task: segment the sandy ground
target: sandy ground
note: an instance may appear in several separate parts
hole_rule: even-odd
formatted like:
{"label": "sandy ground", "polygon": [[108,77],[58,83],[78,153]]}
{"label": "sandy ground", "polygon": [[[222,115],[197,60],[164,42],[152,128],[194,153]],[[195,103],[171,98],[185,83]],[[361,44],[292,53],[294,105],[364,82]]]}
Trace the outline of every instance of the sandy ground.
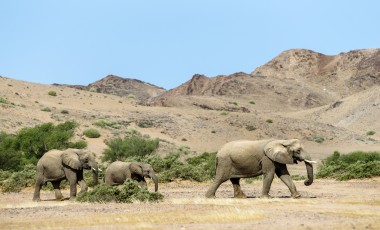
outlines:
{"label": "sandy ground", "polygon": [[[210,183],[177,182],[161,184],[159,190],[165,197],[164,201],[159,203],[145,203],[123,204],[114,203],[102,204],[81,203],[70,201],[55,201],[53,192],[43,190],[41,197],[43,201],[37,203],[31,201],[33,190],[29,188],[20,193],[0,194],[0,229],[258,229],[373,229],[380,229],[380,178],[342,182],[327,180],[316,180],[314,184],[308,187],[304,186],[302,181],[296,181],[296,185],[303,198],[298,199],[289,198],[290,193],[282,182],[276,178],[273,183],[271,190],[272,199],[258,199],[262,185],[262,181],[255,181],[249,184],[242,182],[242,188],[249,197],[245,199],[234,199],[232,186],[229,182],[223,183],[217,192],[217,199],[207,199],[203,196]],[[68,197],[68,190],[64,190],[64,195]]]}

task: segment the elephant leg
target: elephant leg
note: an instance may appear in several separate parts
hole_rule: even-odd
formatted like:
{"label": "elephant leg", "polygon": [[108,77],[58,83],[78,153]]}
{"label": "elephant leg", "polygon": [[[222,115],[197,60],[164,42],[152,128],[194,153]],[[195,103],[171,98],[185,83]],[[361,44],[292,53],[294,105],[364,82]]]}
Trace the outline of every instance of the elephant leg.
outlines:
{"label": "elephant leg", "polygon": [[79,182],[78,180],[78,183],[81,188],[80,192],[78,193],[82,193],[87,191],[88,189],[88,187],[84,180],[80,180]]}
{"label": "elephant leg", "polygon": [[230,173],[230,167],[222,167],[225,165],[231,165],[231,162],[227,162],[223,165],[220,164],[217,166],[215,179],[213,183],[209,189],[207,191],[205,196],[207,197],[205,198],[215,198],[215,195],[216,191],[221,184],[231,178],[230,177],[229,171]]}
{"label": "elephant leg", "polygon": [[269,193],[273,179],[274,179],[275,169],[274,163],[268,158],[264,158],[262,162],[263,172],[263,187],[262,191],[261,198],[271,198],[271,196],[269,194]]}
{"label": "elephant leg", "polygon": [[83,172],[82,170],[78,172],[77,175],[77,181],[79,182],[77,182],[81,188],[80,193],[86,192],[88,188],[88,187],[84,180],[83,176]]}
{"label": "elephant leg", "polygon": [[51,182],[53,186],[55,194],[56,201],[57,200],[62,200],[60,201],[64,200],[64,198],[62,194],[60,189],[60,185],[61,181],[55,181]]}
{"label": "elephant leg", "polygon": [[230,178],[231,183],[232,182],[234,190],[234,197],[237,198],[245,198],[247,197],[241,189],[240,182],[240,178]]}
{"label": "elephant leg", "polygon": [[276,166],[276,174],[281,180],[289,189],[293,198],[298,198],[301,196],[296,189],[296,187],[293,181],[292,180],[290,175],[287,169],[286,165],[283,165],[283,164],[279,166]]}
{"label": "elephant leg", "polygon": [[33,201],[41,201],[40,196],[40,191],[42,187],[44,182],[42,178],[37,178],[36,181],[35,185],[35,189],[33,199]]}

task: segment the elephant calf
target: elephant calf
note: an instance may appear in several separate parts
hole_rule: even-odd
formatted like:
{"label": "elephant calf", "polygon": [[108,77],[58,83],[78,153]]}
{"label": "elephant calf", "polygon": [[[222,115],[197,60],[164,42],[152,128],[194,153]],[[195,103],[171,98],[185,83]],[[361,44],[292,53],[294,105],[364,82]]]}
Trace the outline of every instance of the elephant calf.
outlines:
{"label": "elephant calf", "polygon": [[158,179],[151,165],[149,164],[138,162],[127,162],[115,161],[108,166],[105,172],[105,183],[109,185],[119,185],[124,183],[127,178],[130,178],[139,182],[142,188],[146,188],[147,184],[144,177],[150,177],[154,181],[155,185],[155,192],[159,191],[158,190]]}
{"label": "elephant calf", "polygon": [[304,149],[300,141],[296,139],[290,140],[263,140],[255,141],[243,140],[230,142],[224,145],[218,152],[216,158],[216,174],[214,182],[206,193],[206,197],[215,197],[215,192],[221,184],[229,179],[232,182],[234,190],[234,197],[245,198],[246,196],[240,188],[240,178],[256,177],[263,174],[263,187],[261,197],[270,197],[269,192],[275,173],[290,190],[292,197],[296,198],[300,197],[292,180],[287,169],[286,164],[293,164],[300,160],[305,162],[308,177],[304,183],[307,187],[313,183],[313,168],[311,159]]}
{"label": "elephant calf", "polygon": [[95,158],[95,155],[91,152],[87,150],[77,149],[68,149],[63,151],[59,150],[52,150],[45,153],[40,159],[37,164],[35,189],[33,199],[35,201],[40,201],[40,192],[42,185],[48,182],[52,182],[55,192],[55,196],[57,200],[64,200],[60,190],[60,182],[66,178],[70,184],[70,199],[74,199],[77,192],[77,184],[79,184],[81,188],[81,192],[87,191],[87,186],[83,178],[83,169],[93,170],[94,185],[98,183],[98,165]]}

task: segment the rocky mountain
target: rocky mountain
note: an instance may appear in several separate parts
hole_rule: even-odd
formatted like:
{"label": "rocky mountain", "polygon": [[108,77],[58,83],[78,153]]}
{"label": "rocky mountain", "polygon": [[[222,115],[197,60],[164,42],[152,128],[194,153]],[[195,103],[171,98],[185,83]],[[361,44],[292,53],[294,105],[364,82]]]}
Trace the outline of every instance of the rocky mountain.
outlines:
{"label": "rocky mountain", "polygon": [[371,49],[355,50],[345,53],[341,53],[337,55],[331,56],[326,55],[309,50],[297,49],[295,50],[289,50],[282,53],[264,65],[253,71],[252,74],[264,75],[270,77],[276,77],[282,79],[286,77],[290,77],[305,84],[311,84],[315,87],[322,88],[326,93],[334,95],[335,94],[339,97],[347,96],[380,84],[380,49]]}
{"label": "rocky mountain", "polygon": [[155,97],[161,94],[167,90],[149,83],[144,82],[140,80],[134,79],[124,78],[112,75],[109,75],[104,78],[88,85],[88,89],[95,89],[97,92],[117,95],[123,97],[127,96],[128,97],[133,97],[140,101],[145,101],[150,98]]}

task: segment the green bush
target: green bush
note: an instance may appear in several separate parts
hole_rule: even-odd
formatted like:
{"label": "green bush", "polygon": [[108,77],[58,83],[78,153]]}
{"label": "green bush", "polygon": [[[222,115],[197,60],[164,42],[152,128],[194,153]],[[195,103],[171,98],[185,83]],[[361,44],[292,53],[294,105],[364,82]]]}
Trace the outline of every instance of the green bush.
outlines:
{"label": "green bush", "polygon": [[138,127],[143,128],[150,128],[154,126],[154,123],[152,121],[146,120],[142,120],[138,122],[137,125]]}
{"label": "green bush", "polygon": [[53,96],[57,96],[57,93],[54,91],[50,91],[49,90],[48,95]]}
{"label": "green bush", "polygon": [[152,202],[157,202],[163,200],[163,195],[159,193],[155,192],[150,192],[146,189],[140,188],[137,182],[128,178],[120,188],[116,186],[110,186],[103,183],[95,186],[93,190],[89,192],[82,193],[77,196],[77,200],[81,202],[91,202],[104,203],[108,202],[127,203],[131,203],[135,201]]}
{"label": "green bush", "polygon": [[61,114],[69,114],[69,111],[67,110],[61,110]]}
{"label": "green bush", "polygon": [[252,131],[256,130],[256,127],[252,125],[247,125],[246,128],[248,131]]}
{"label": "green bush", "polygon": [[107,144],[107,149],[103,153],[102,161],[108,161],[112,162],[118,160],[123,161],[129,157],[137,157],[135,156],[143,157],[150,154],[159,147],[159,139],[153,139],[146,138],[136,135],[131,135],[133,136],[122,138],[117,138],[110,140]]}
{"label": "green bush", "polygon": [[9,101],[6,99],[2,97],[0,97],[0,103],[5,104],[9,104]]}
{"label": "green bush", "polygon": [[143,158],[135,159],[139,161],[145,162],[151,164],[158,176],[160,182],[168,182],[173,181],[177,179],[192,180],[200,182],[212,179],[215,175],[216,165],[215,163],[216,159],[216,153],[209,153],[205,152],[199,156],[192,157],[187,159],[183,162],[179,160],[181,154],[178,152],[174,153],[169,153],[166,157],[162,157],[155,155],[150,156]]}
{"label": "green bush", "polygon": [[16,172],[11,173],[6,171],[0,171],[0,184],[2,188],[2,192],[18,192],[22,191],[20,190],[29,186],[33,186],[35,183],[36,166],[31,164],[25,166],[22,171]]}
{"label": "green bush", "polygon": [[372,131],[369,131],[366,133],[368,136],[373,135],[377,132],[370,130]]}
{"label": "green bush", "polygon": [[333,154],[324,160],[319,168],[317,175],[316,173],[317,178],[333,178],[339,180],[346,180],[362,178],[369,178],[373,177],[380,176],[380,153],[376,152],[366,152],[358,151],[343,155],[336,151]]}
{"label": "green bush", "polygon": [[269,123],[273,123],[273,120],[271,119],[267,119],[266,122]]}
{"label": "green bush", "polygon": [[101,136],[100,132],[96,129],[90,128],[91,129],[87,129],[83,131],[83,133],[86,137],[91,138],[97,138]]}
{"label": "green bush", "polygon": [[22,169],[26,164],[36,164],[37,160],[46,152],[52,149],[64,149],[75,146],[82,146],[86,144],[82,142],[73,143],[69,141],[74,135],[74,129],[77,127],[77,123],[73,121],[69,121],[56,125],[56,126],[51,123],[47,123],[30,128],[23,128],[15,136],[8,135],[4,133],[0,133],[0,169],[17,171]]}
{"label": "green bush", "polygon": [[118,129],[120,128],[120,124],[116,121],[111,120],[107,119],[97,119],[93,124],[102,128],[110,127],[111,128]]}
{"label": "green bush", "polygon": [[249,101],[250,104],[255,104],[255,101]]}
{"label": "green bush", "polygon": [[87,146],[87,142],[83,140],[79,140],[79,141],[73,143],[69,143],[69,148],[82,149],[86,148]]}
{"label": "green bush", "polygon": [[51,112],[51,109],[49,107],[45,107],[40,110],[46,112]]}

